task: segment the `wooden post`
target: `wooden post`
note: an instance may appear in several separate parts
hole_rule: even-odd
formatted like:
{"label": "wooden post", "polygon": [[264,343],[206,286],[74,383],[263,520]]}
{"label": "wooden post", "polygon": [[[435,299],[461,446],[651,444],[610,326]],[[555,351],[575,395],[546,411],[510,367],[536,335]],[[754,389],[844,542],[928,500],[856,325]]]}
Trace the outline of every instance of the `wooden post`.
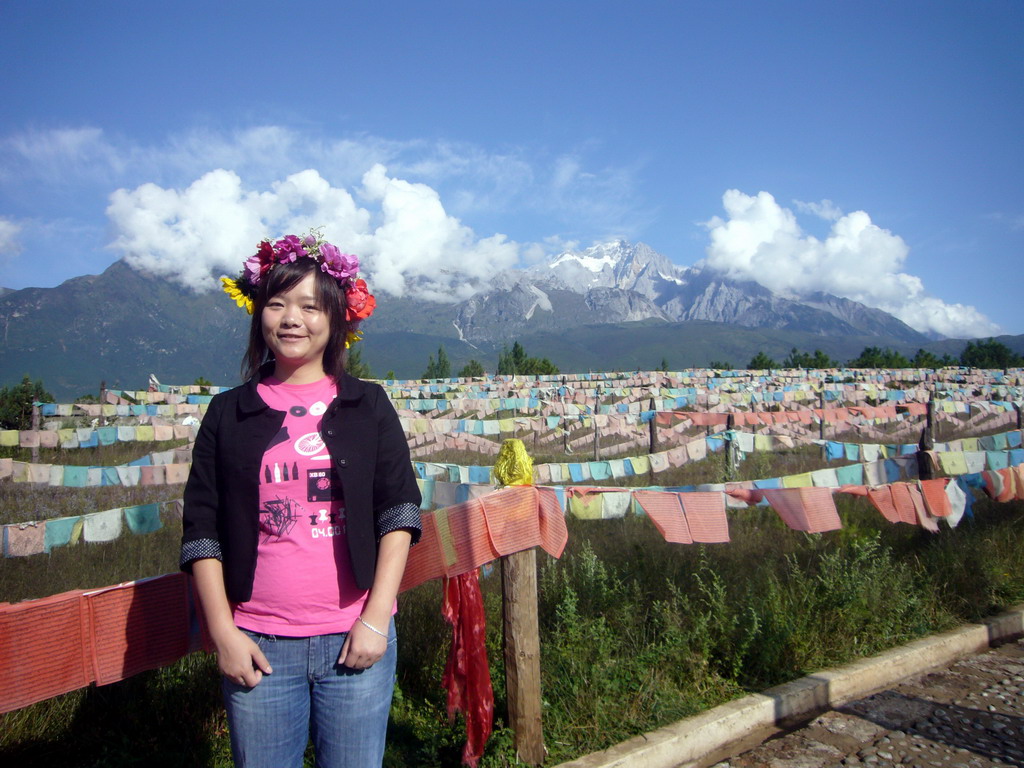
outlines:
{"label": "wooden post", "polygon": [[[540,766],[547,757],[543,739],[536,551],[533,548],[501,557],[503,601],[504,654],[509,724],[514,734],[514,744],[518,758],[526,764]],[[514,478],[505,476],[505,464],[500,453],[495,466],[502,466],[502,471],[496,471],[496,481],[503,485],[528,483],[527,473],[520,468],[524,477]],[[514,450],[513,441],[506,441],[501,452]]]}
{"label": "wooden post", "polygon": [[569,442],[569,432],[566,414],[566,406],[565,402],[567,394],[567,379],[563,375],[562,384],[562,391],[560,396],[562,416],[563,442],[563,451],[566,455],[570,453]]}
{"label": "wooden post", "polygon": [[926,419],[926,424],[918,444],[919,449],[917,454],[918,474],[920,480],[928,480],[933,479],[934,475],[930,460],[925,452],[934,449],[933,420],[934,400],[930,399],[927,404]]}
{"label": "wooden post", "polygon": [[107,389],[105,380],[102,380],[100,387],[100,397],[99,397],[101,408],[100,407],[99,426],[106,426],[106,419],[103,410],[103,405],[106,401]]}
{"label": "wooden post", "polygon": [[1024,424],[1022,424],[1022,406],[1018,403],[1014,403],[1014,408],[1016,412],[1016,421],[1018,430],[1024,429]]}
{"label": "wooden post", "polygon": [[652,395],[650,402],[650,411],[654,412],[649,424],[649,453],[652,454],[656,452],[657,448],[657,435],[656,418],[657,414],[656,409],[655,399]]}
{"label": "wooden post", "polygon": [[593,446],[594,461],[598,461],[600,456],[600,438],[597,417],[600,405],[602,390],[601,384],[595,390],[595,400],[593,422],[594,433]]}
{"label": "wooden post", "polygon": [[547,753],[543,741],[536,563],[536,550],[531,549],[502,557],[504,652],[509,723],[514,733],[514,742],[518,758],[529,765],[542,765]]}
{"label": "wooden post", "polygon": [[822,412],[819,424],[819,437],[821,440],[825,440],[826,434],[826,427],[824,415],[825,407],[825,399],[824,392],[819,392],[819,408]]}
{"label": "wooden post", "polygon": [[[819,425],[819,439],[824,441],[826,436],[825,411],[825,399],[824,392],[820,392],[818,398],[820,414]],[[827,459],[827,446],[823,443],[821,447],[821,457],[823,461]]]}
{"label": "wooden post", "polygon": [[[32,430],[37,432],[40,428],[40,409],[38,405],[33,402],[32,409],[32,421],[31,426]],[[36,443],[31,449],[31,459],[32,463],[39,464],[39,456],[38,437]]]}
{"label": "wooden post", "polygon": [[726,481],[731,481],[735,479],[738,461],[737,460],[737,452],[738,448],[733,433],[735,425],[734,415],[730,412],[727,416],[725,436],[725,473]]}

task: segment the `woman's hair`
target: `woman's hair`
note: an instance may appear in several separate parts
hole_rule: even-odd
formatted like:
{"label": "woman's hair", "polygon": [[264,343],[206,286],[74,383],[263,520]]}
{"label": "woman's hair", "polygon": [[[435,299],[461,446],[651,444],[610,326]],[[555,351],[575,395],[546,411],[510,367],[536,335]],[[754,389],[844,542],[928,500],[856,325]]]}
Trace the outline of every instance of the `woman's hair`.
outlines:
{"label": "woman's hair", "polygon": [[241,367],[243,380],[248,380],[258,374],[262,365],[273,357],[264,340],[262,325],[262,312],[270,299],[293,288],[309,274],[314,274],[317,304],[329,317],[329,336],[323,359],[324,372],[339,382],[344,372],[347,354],[345,343],[346,337],[352,326],[346,319],[347,302],[344,290],[332,276],[322,271],[318,262],[310,258],[299,258],[293,262],[276,265],[260,282],[258,291],[253,300],[254,307],[250,327],[248,346]]}

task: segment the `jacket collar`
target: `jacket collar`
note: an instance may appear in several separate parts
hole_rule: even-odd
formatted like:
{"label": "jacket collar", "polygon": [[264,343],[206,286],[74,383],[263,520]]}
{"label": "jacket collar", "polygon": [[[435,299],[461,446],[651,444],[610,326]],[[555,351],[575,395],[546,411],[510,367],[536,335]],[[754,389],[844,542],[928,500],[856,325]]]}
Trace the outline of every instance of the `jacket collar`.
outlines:
{"label": "jacket collar", "polygon": [[[250,379],[240,387],[239,400],[239,406],[243,412],[253,413],[268,409],[267,405],[259,396],[257,390],[257,384],[273,373],[273,362],[269,361],[261,367],[258,374]],[[368,387],[367,383],[346,373],[342,375],[338,388],[338,393],[334,403],[356,403],[364,396]]]}

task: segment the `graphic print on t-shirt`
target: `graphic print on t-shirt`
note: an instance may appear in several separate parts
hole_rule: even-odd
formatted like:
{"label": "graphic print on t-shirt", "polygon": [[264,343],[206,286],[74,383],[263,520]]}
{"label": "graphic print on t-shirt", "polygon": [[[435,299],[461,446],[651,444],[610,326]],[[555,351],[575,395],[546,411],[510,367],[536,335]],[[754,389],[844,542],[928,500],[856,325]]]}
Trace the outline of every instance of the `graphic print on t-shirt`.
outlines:
{"label": "graphic print on t-shirt", "polygon": [[289,499],[266,500],[262,506],[260,517],[260,528],[262,535],[261,540],[264,544],[274,538],[278,538],[288,534],[305,511],[301,506]]}
{"label": "graphic print on t-shirt", "polygon": [[344,534],[346,530],[342,490],[329,453],[319,431],[321,418],[328,408],[323,398],[314,396],[311,402],[297,402],[293,392],[290,403],[283,399],[289,395],[287,387],[261,393],[274,402],[267,404],[286,412],[284,423],[266,449],[261,473],[260,518],[261,544],[267,544],[285,539],[295,541],[296,537],[306,541],[324,539]]}
{"label": "graphic print on t-shirt", "polygon": [[322,469],[307,470],[307,501],[338,501],[342,499],[340,486],[334,468]]}

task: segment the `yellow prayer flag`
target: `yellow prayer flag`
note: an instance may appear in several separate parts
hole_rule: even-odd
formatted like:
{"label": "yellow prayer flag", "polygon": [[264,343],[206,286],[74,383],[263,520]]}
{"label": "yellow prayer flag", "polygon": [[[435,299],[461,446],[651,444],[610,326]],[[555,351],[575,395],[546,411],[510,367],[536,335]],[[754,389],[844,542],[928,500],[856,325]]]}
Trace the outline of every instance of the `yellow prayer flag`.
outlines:
{"label": "yellow prayer flag", "polygon": [[814,487],[812,474],[808,472],[800,474],[786,476],[782,477],[782,483],[784,488],[793,488]]}

